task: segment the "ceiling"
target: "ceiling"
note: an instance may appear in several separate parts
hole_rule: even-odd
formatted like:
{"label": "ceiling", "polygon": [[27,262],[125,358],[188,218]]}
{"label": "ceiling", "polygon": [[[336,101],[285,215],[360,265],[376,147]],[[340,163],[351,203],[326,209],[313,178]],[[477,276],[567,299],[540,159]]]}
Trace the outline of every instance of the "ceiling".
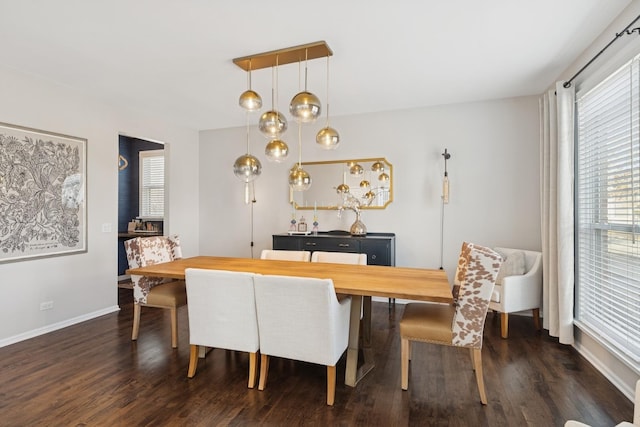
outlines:
{"label": "ceiling", "polygon": [[[245,114],[237,104],[239,94],[247,88],[247,74],[231,62],[234,58],[322,40],[326,41],[334,53],[330,61],[329,97],[331,116],[337,116],[538,94],[552,83],[631,1],[629,0],[459,0],[453,1],[383,0],[326,0],[318,2],[245,0],[241,1],[191,0],[0,0],[0,66],[44,78],[122,109],[138,110],[174,124],[200,130],[240,126],[245,124]],[[278,103],[280,111],[287,111],[289,100],[304,84],[298,64],[289,64],[278,68]],[[325,58],[308,61],[308,88],[326,102],[327,82]],[[253,89],[261,93],[266,107],[271,107],[272,69],[253,71]]]}

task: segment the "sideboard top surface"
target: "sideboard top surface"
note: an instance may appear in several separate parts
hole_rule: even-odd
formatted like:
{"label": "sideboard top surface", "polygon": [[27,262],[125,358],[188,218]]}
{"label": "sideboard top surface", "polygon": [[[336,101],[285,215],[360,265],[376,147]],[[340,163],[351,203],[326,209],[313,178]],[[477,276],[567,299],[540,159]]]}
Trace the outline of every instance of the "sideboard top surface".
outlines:
{"label": "sideboard top surface", "polygon": [[332,231],[330,232],[319,232],[316,234],[294,234],[290,235],[286,233],[275,234],[274,236],[306,237],[307,238],[311,237],[334,238],[342,238],[340,239],[348,238],[361,239],[365,238],[370,239],[382,238],[387,239],[396,237],[394,233],[367,233],[366,235],[356,236],[351,235],[348,231]]}

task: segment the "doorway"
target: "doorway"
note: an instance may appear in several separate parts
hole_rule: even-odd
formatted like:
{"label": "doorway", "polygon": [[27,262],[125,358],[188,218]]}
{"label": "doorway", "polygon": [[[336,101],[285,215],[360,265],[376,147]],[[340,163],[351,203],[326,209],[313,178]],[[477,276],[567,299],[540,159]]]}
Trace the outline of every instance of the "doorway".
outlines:
{"label": "doorway", "polygon": [[[123,287],[128,287],[126,282],[129,277],[125,274],[128,264],[123,243],[126,240],[137,236],[164,235],[164,185],[164,144],[138,138],[120,135],[119,140],[118,204],[118,283],[123,282]],[[157,156],[161,157],[161,162],[156,161]],[[153,156],[148,155],[153,152]]]}

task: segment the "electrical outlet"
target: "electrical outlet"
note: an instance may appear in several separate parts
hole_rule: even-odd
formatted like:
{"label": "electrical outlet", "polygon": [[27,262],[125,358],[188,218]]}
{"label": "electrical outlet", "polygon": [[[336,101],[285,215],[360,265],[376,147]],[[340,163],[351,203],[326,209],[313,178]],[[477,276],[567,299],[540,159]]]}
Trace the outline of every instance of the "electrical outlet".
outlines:
{"label": "electrical outlet", "polygon": [[45,301],[47,302],[42,302],[40,305],[40,309],[41,311],[53,309],[54,303],[53,301]]}
{"label": "electrical outlet", "polygon": [[105,233],[111,233],[112,230],[111,223],[103,223],[102,226],[102,232]]}

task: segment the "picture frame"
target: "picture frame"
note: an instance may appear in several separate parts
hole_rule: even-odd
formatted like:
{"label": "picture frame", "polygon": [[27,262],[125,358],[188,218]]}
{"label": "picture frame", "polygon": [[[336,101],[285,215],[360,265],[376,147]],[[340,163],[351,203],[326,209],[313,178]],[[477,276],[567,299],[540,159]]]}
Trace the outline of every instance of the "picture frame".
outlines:
{"label": "picture frame", "polygon": [[0,123],[0,263],[20,261],[44,257],[75,254],[87,251],[87,139],[4,123]]}

